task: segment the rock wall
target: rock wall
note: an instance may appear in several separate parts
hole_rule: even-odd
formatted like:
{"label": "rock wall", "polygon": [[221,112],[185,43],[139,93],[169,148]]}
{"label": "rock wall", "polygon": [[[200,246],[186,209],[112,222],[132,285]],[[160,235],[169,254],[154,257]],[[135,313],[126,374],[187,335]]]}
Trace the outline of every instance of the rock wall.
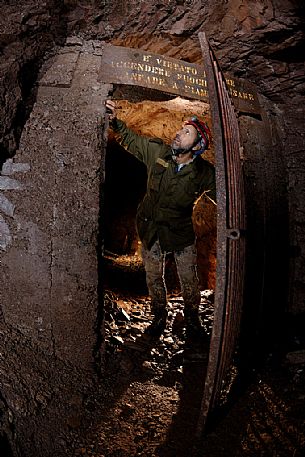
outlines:
{"label": "rock wall", "polygon": [[295,314],[305,311],[305,236],[305,169],[304,165],[305,161],[304,130],[305,120],[304,111],[304,101],[299,103],[296,99],[296,104],[293,103],[289,106],[281,104],[279,107],[283,116],[279,119],[277,124],[279,135],[282,141],[281,147],[286,163],[286,169],[287,185],[289,208],[289,231],[290,235],[289,252],[290,263],[289,276],[289,295],[288,308]]}
{"label": "rock wall", "polygon": [[270,115],[269,101],[260,97],[260,101],[266,110],[261,119],[245,114],[240,115],[239,121],[243,151],[242,159],[246,188],[247,241],[246,272],[243,336],[246,340],[244,349],[251,347],[250,353],[257,353],[264,352],[271,342],[281,337],[280,333],[281,323],[285,314],[289,310],[288,297],[289,229],[287,189],[287,176],[285,172],[285,157],[277,128],[277,114]]}
{"label": "rock wall", "polygon": [[[1,336],[6,354],[0,365],[2,376],[1,392],[8,417],[5,428],[15,453],[20,449],[23,456],[50,455],[63,455],[66,429],[80,426],[84,392],[90,388],[100,367],[103,335],[102,318],[102,297],[98,262],[101,254],[100,217],[100,206],[102,187],[104,180],[104,131],[100,121],[104,113],[104,102],[110,87],[97,83],[102,48],[97,44],[78,40],[68,43],[56,57],[49,62],[40,80],[35,103],[23,130],[15,157],[4,162],[0,178],[1,229],[1,283],[6,285],[1,290]],[[12,427],[19,432],[13,438]]]}
{"label": "rock wall", "polygon": [[[6,357],[1,358],[1,443],[17,456],[65,455],[65,448],[71,437],[67,431],[77,429],[80,423],[85,393],[92,388],[94,352],[98,346],[98,325],[100,316],[97,310],[98,291],[97,262],[99,199],[101,175],[98,128],[102,100],[106,95],[96,83],[96,46],[83,47],[82,41],[74,41],[54,60],[50,60],[66,37],[75,34],[81,39],[109,40],[114,44],[136,47],[193,62],[201,62],[201,53],[197,37],[199,31],[206,31],[224,71],[256,83],[267,116],[262,120],[244,115],[239,119],[245,152],[244,163],[246,176],[248,221],[250,225],[248,249],[248,305],[255,307],[258,326],[265,315],[270,323],[279,308],[298,313],[305,311],[305,261],[304,114],[304,6],[294,0],[274,0],[248,1],[236,0],[203,2],[171,0],[165,2],[72,0],[49,0],[40,5],[30,0],[17,1],[1,2],[0,107],[0,147],[2,170],[1,180],[0,219],[2,259],[1,322],[1,341]],[[52,69],[43,71],[44,76],[39,87],[34,87],[44,60]],[[47,289],[53,292],[48,296],[43,292]],[[263,141],[257,142],[263,130]]]}
{"label": "rock wall", "polygon": [[61,13],[62,9],[61,2],[54,0],[49,0],[40,5],[33,1],[19,1],[0,2],[0,45],[1,49],[0,60],[0,77],[1,81],[0,90],[0,115],[1,119],[0,130],[0,164],[7,158],[14,155],[16,151],[24,123],[32,107],[32,89],[38,76],[38,72],[45,54],[56,46],[64,43],[66,32],[66,22]]}

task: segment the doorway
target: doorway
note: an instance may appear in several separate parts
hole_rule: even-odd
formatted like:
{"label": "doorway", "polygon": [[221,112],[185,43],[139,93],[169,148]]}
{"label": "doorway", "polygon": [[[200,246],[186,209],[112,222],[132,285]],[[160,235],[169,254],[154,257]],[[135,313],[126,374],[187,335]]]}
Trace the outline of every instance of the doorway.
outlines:
{"label": "doorway", "polygon": [[[152,317],[141,256],[141,248],[135,227],[135,216],[137,207],[146,190],[146,168],[119,145],[110,129],[106,154],[104,231],[105,235],[104,262],[106,361],[108,370],[119,370],[120,382],[127,385],[123,397],[134,413],[123,422],[135,433],[135,427],[143,434],[143,415],[147,403],[153,413],[150,418],[152,430],[158,430],[162,422],[162,434],[159,438],[159,443],[164,443],[164,451],[172,439],[181,453],[192,447],[199,414],[208,358],[208,343],[199,348],[185,343],[183,304],[174,259],[167,256],[165,278],[167,287],[169,318],[164,334],[156,341],[148,341],[144,332],[151,322]],[[122,98],[116,100],[118,115],[131,128],[141,135],[162,138],[165,142],[170,143],[176,131],[180,129],[182,121],[195,114],[210,123],[209,105],[205,103],[178,97],[160,101],[150,100],[133,101]],[[214,310],[213,304],[216,270],[216,208],[214,204],[201,198],[194,205],[193,222],[197,238],[198,266],[201,289],[200,317],[207,335],[211,334]],[[204,158],[214,164],[214,151],[212,146]],[[158,399],[153,407],[150,403],[150,397]],[[142,444],[152,446],[152,442],[148,439]],[[182,437],[181,426],[186,432]],[[147,395],[144,405],[142,397]],[[118,418],[112,417],[113,424]],[[108,443],[114,442],[108,437]]]}

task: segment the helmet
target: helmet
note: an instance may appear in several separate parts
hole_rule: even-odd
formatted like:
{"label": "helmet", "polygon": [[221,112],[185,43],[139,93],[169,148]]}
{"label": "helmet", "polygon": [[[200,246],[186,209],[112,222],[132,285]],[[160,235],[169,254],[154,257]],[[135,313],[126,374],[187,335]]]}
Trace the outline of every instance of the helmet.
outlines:
{"label": "helmet", "polygon": [[186,125],[190,125],[194,126],[197,131],[199,138],[200,146],[201,146],[199,150],[194,153],[197,155],[202,153],[208,148],[211,141],[211,133],[209,128],[207,124],[203,121],[197,118],[197,116],[193,116],[184,123]]}

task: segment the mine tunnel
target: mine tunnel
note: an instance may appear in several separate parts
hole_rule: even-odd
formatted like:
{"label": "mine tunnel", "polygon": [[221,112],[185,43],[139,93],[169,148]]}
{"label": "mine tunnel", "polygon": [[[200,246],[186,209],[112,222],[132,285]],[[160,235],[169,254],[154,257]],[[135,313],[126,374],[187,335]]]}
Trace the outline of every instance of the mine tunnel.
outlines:
{"label": "mine tunnel", "polygon": [[[297,457],[304,455],[304,377],[305,373],[304,304],[304,62],[304,6],[293,0],[198,2],[173,0],[162,2],[47,1],[38,6],[34,1],[1,2],[0,165],[0,244],[1,266],[0,322],[0,454],[5,457],[78,456],[255,456]],[[157,341],[148,341],[144,334],[152,318],[138,235],[135,226],[136,210],[146,191],[146,168],[124,150],[111,129],[105,107],[107,97],[117,101],[119,117],[140,135],[160,138],[168,145],[184,119],[192,115],[203,116],[211,128],[213,141],[204,158],[217,168],[217,206],[203,197],[195,202],[192,219],[197,241],[197,260],[201,294],[200,317],[208,338],[200,347],[186,342],[183,302],[174,260],[169,254],[166,261],[169,319],[164,334]],[[148,59],[155,54],[161,63],[154,71],[177,68],[193,93],[185,94],[145,88],[138,84],[106,78],[105,56],[108,48],[123,55],[126,50]],[[184,69],[204,66],[209,98],[197,99],[200,92]],[[137,74],[137,82],[148,77]],[[118,58],[118,68],[122,68],[122,58]],[[227,153],[235,148],[236,156]]]}
{"label": "mine tunnel", "polygon": [[[115,266],[115,258],[122,262],[126,261],[126,265],[134,259],[136,267],[140,260],[141,250],[141,245],[136,228],[135,219],[137,207],[145,195],[147,175],[145,166],[125,151],[123,147],[116,141],[115,136],[110,128],[105,159],[104,244],[106,264],[108,258],[109,263],[105,270],[106,277],[115,285],[115,275],[108,272],[112,260]],[[168,144],[184,120],[196,114],[209,118],[209,108],[207,104],[177,97],[167,100],[159,94],[158,101],[146,100],[138,103],[120,99],[117,103],[121,119],[128,119],[129,125],[142,135],[165,138]],[[203,203],[204,196],[196,202],[193,213],[193,223],[197,238],[198,272],[201,289],[215,289],[216,261],[216,209],[214,204]],[[168,274],[168,287],[175,289],[179,288],[176,268],[170,256],[168,256],[166,274]],[[116,286],[123,287],[124,280],[128,289],[132,288],[127,274],[123,274]],[[215,160],[212,146],[206,154],[207,159],[214,164]],[[136,88],[138,99],[140,90]],[[155,94],[150,94],[152,99]]]}

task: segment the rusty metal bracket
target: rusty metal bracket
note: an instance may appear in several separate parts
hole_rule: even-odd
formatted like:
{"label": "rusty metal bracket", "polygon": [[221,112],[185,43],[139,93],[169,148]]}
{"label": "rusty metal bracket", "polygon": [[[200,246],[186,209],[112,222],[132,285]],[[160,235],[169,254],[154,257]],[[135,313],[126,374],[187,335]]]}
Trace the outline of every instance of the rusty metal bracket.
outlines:
{"label": "rusty metal bracket", "polygon": [[227,230],[227,237],[233,240],[237,240],[240,239],[241,233],[240,234],[240,229],[234,228]]}

